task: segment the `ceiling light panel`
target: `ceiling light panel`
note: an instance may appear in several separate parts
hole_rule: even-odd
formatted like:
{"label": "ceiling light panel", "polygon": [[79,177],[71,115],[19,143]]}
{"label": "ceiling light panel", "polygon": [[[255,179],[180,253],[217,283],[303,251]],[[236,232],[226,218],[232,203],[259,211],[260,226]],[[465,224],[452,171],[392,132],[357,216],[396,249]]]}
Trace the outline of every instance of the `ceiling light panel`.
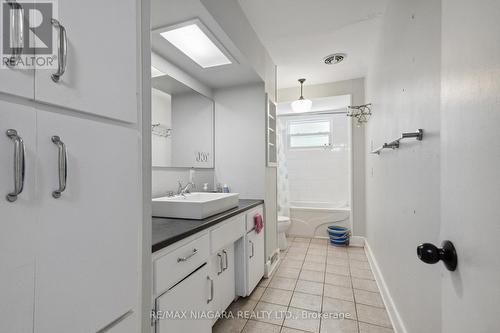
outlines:
{"label": "ceiling light panel", "polygon": [[160,35],[195,62],[203,68],[207,68],[224,65],[231,64],[231,60],[229,59],[206,33],[207,29],[203,29],[200,27],[201,23],[197,22],[173,27],[165,31],[160,32]]}

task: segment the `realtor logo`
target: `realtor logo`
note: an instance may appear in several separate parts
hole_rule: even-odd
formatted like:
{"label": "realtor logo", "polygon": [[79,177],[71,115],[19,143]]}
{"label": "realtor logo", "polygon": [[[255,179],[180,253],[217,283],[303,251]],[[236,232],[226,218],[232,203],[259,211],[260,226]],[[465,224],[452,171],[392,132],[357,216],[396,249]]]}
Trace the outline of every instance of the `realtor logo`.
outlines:
{"label": "realtor logo", "polygon": [[1,68],[16,68],[21,69],[42,68],[57,68],[57,45],[54,50],[54,44],[58,43],[56,31],[57,29],[54,24],[56,9],[56,5],[55,1],[46,0],[44,1],[19,1],[9,0],[3,2],[1,8],[1,15],[2,19],[1,30],[2,59]]}

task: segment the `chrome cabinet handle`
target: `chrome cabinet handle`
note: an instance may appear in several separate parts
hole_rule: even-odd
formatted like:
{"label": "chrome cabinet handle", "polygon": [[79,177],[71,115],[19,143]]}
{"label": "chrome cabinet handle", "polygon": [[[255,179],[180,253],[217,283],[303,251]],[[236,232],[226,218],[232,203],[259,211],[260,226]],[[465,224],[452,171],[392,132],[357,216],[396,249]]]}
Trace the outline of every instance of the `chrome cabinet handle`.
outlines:
{"label": "chrome cabinet handle", "polygon": [[62,192],[64,192],[66,188],[67,178],[67,153],[66,146],[61,140],[59,136],[52,136],[51,141],[58,146],[58,168],[59,188],[52,192],[52,196],[57,199],[61,197]]}
{"label": "chrome cabinet handle", "polygon": [[212,279],[208,276],[207,275],[207,280],[211,281],[210,282],[210,296],[207,300],[207,304],[211,302],[212,300],[213,302],[214,290],[214,284],[213,279]]}
{"label": "chrome cabinet handle", "polygon": [[9,202],[13,202],[17,200],[18,195],[22,193],[24,185],[25,173],[25,148],[24,144],[23,139],[19,136],[17,131],[13,129],[8,129],[6,132],[7,137],[14,141],[14,191],[8,194],[6,198]]}
{"label": "chrome cabinet handle", "polygon": [[254,256],[254,244],[253,242],[249,240],[249,241],[251,245],[252,253],[251,251],[251,256],[248,258],[253,258]]}
{"label": "chrome cabinet handle", "polygon": [[6,63],[8,67],[14,67],[16,66],[22,52],[24,45],[24,23],[23,10],[20,4],[13,0],[10,0],[6,2],[11,7],[10,12],[10,25],[9,29],[10,33],[10,40],[13,45],[11,46],[12,52],[11,56]]}
{"label": "chrome cabinet handle", "polygon": [[226,250],[221,251],[223,252],[225,261],[225,267],[224,265],[223,270],[226,270],[228,267],[228,255]]}
{"label": "chrome cabinet handle", "polygon": [[58,57],[58,67],[57,72],[51,75],[51,77],[54,82],[58,82],[64,73],[65,73],[67,56],[67,36],[65,27],[56,19],[50,19],[53,26],[59,29],[59,34]]}
{"label": "chrome cabinet handle", "polygon": [[179,257],[177,260],[178,263],[187,261],[188,260],[196,254],[197,254],[198,250],[199,249],[194,248],[192,252],[192,253],[185,257]]}
{"label": "chrome cabinet handle", "polygon": [[219,264],[219,269],[221,270],[218,270],[217,275],[219,275],[224,271],[223,264],[222,256],[219,252],[217,255]]}

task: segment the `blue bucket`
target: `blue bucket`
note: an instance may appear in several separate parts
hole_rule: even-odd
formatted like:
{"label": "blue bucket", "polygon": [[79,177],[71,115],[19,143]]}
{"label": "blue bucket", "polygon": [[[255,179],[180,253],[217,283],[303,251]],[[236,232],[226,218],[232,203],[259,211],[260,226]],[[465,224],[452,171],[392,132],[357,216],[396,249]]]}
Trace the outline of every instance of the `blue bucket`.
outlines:
{"label": "blue bucket", "polygon": [[350,232],[349,228],[342,227],[336,226],[329,226],[328,228],[328,232],[330,239],[330,243],[334,245],[335,246],[348,246],[349,244],[349,240]]}

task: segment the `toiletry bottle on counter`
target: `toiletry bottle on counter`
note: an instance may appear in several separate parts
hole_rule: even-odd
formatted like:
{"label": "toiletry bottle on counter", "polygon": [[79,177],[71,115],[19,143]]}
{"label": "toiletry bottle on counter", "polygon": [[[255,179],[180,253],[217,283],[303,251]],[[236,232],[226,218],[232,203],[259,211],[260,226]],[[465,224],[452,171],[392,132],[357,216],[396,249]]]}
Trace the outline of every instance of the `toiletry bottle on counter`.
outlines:
{"label": "toiletry bottle on counter", "polygon": [[226,184],[224,184],[223,187],[223,193],[230,193],[230,190],[228,185]]}
{"label": "toiletry bottle on counter", "polygon": [[209,185],[208,183],[204,183],[203,186],[203,192],[208,192],[209,190]]}

